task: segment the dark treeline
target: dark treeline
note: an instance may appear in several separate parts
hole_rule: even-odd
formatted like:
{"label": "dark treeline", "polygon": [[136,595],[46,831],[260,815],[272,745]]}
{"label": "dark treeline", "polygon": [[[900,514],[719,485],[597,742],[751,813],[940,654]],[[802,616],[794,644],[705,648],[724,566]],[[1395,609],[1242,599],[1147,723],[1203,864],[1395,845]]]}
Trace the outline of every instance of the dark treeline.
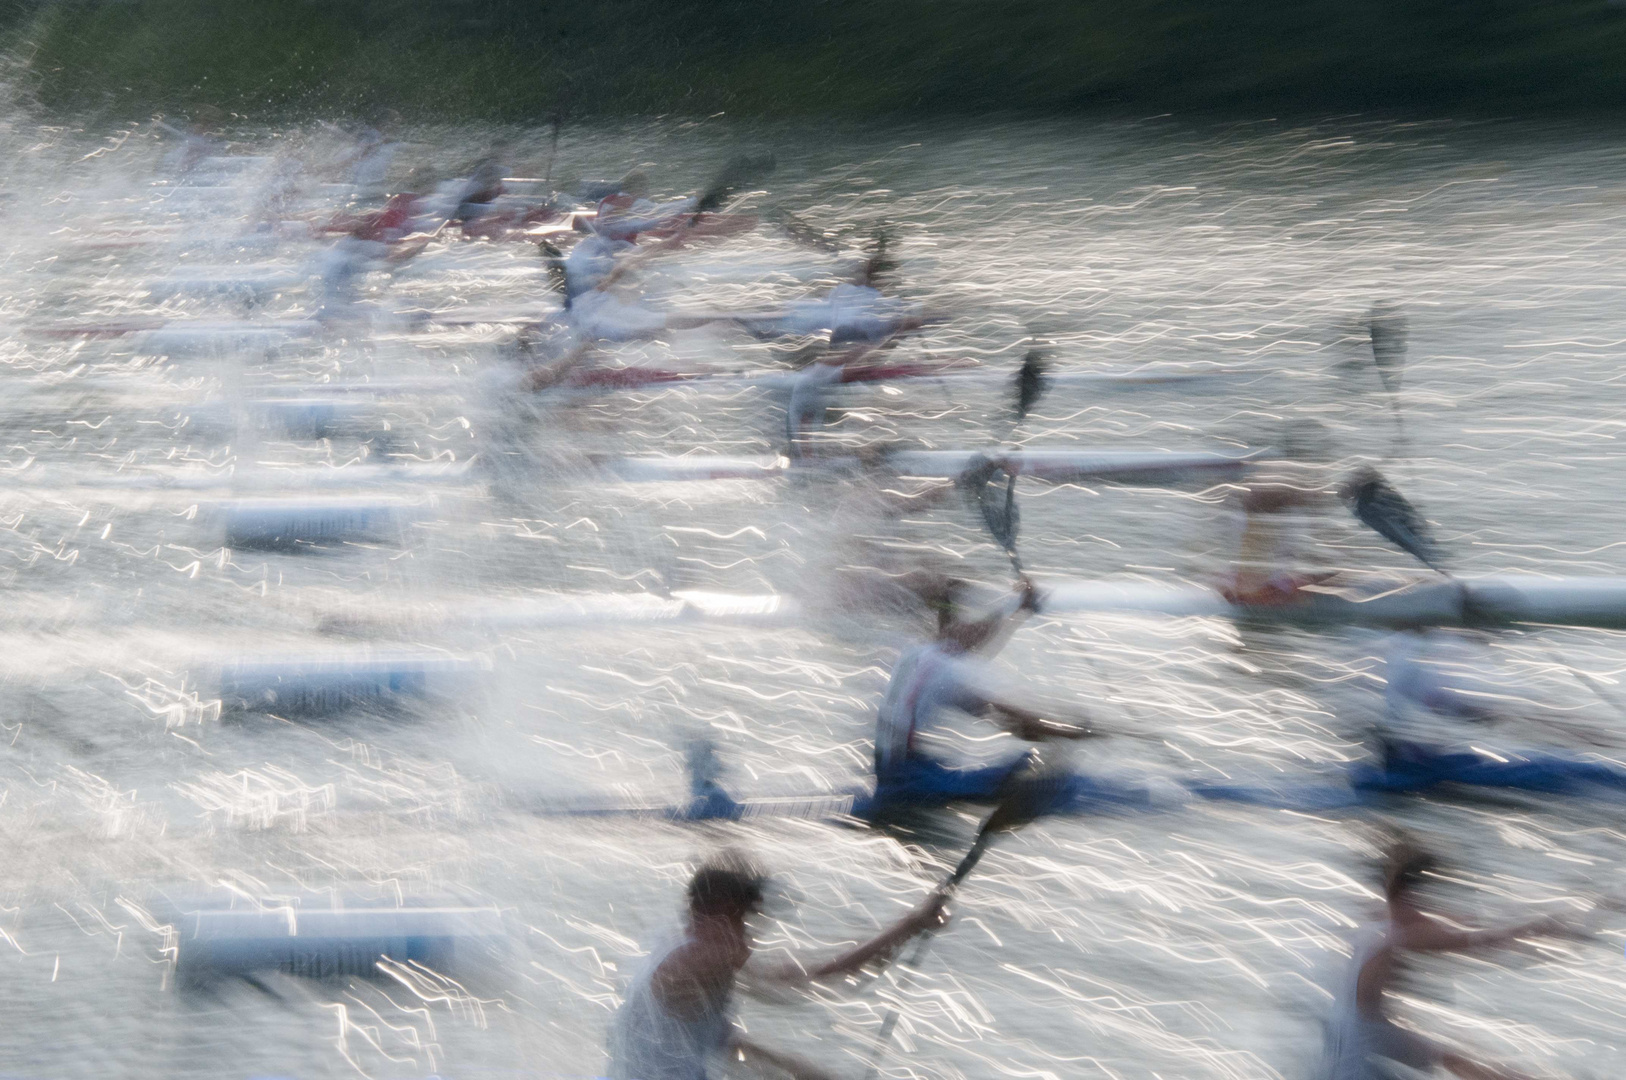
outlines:
{"label": "dark treeline", "polygon": [[1626,108],[1626,7],[1596,0],[914,0],[60,0],[13,0],[3,20],[24,88],[47,107],[181,108],[203,101],[255,115],[395,108],[409,115],[536,121],[563,105],[574,115],[644,113],[865,116],[898,113],[1057,112],[1117,104],[1141,109],[1441,111],[1497,114]]}

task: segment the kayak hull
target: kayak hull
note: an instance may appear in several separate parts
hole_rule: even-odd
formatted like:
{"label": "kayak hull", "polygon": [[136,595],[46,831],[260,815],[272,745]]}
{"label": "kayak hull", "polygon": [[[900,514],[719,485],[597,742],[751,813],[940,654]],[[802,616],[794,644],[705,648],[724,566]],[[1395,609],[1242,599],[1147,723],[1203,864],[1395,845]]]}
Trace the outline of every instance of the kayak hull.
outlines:
{"label": "kayak hull", "polygon": [[1042,589],[1041,610],[1050,614],[1118,613],[1194,617],[1227,617],[1241,621],[1318,627],[1343,625],[1399,630],[1433,627],[1491,627],[1523,623],[1626,630],[1626,577],[1545,578],[1534,575],[1499,575],[1478,578],[1432,581],[1365,596],[1306,588],[1280,603],[1254,604],[1233,602],[1212,588],[1112,582],[1058,582]]}

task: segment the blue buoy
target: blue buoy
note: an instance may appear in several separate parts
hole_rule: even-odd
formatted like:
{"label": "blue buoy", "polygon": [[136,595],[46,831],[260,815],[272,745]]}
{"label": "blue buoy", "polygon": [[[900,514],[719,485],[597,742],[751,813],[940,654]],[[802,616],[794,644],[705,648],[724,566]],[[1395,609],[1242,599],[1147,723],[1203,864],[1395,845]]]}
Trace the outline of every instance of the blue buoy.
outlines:
{"label": "blue buoy", "polygon": [[414,507],[408,503],[393,499],[306,498],[241,500],[220,505],[224,523],[225,544],[230,547],[256,549],[287,549],[307,545],[343,543],[348,540],[379,541],[398,538]]}

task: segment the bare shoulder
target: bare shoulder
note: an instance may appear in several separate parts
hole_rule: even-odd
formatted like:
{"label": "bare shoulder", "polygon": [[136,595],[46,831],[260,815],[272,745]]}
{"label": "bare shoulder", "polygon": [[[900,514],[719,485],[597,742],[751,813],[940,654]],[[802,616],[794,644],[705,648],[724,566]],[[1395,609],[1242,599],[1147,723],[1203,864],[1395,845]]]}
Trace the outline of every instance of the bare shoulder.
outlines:
{"label": "bare shoulder", "polygon": [[655,970],[652,980],[654,994],[664,1008],[683,1019],[695,1019],[707,1012],[713,1002],[731,986],[738,966],[726,952],[702,942],[690,940],[675,948]]}

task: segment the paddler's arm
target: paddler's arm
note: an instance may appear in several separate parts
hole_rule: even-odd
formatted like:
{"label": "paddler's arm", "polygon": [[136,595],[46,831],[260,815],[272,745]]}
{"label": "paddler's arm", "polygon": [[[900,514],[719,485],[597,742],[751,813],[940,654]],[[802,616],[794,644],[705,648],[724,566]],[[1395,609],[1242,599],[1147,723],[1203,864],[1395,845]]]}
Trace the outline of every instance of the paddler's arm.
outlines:
{"label": "paddler's arm", "polygon": [[1086,725],[1053,720],[1027,710],[1012,706],[994,703],[988,709],[989,718],[1021,739],[1032,742],[1038,742],[1056,739],[1068,739],[1072,740],[1101,737],[1105,734]]}
{"label": "paddler's arm", "polygon": [[1397,907],[1392,915],[1395,931],[1394,944],[1398,947],[1415,951],[1440,952],[1458,952],[1501,945],[1525,937],[1561,935],[1572,932],[1571,928],[1561,920],[1548,915],[1504,927],[1487,929],[1471,929],[1455,927],[1407,905]]}
{"label": "paddler's arm", "polygon": [[1038,611],[1039,598],[1037,590],[1030,578],[1023,576],[1018,583],[1016,591],[1018,602],[1014,611],[996,610],[984,618],[973,622],[960,622],[951,633],[966,652],[996,652],[1027,614]]}
{"label": "paddler's arm", "polygon": [[886,957],[918,933],[941,926],[948,920],[942,908],[947,897],[940,891],[935,890],[925,900],[896,922],[868,941],[856,945],[817,964],[804,966],[793,958],[770,965],[752,965],[746,968],[748,981],[764,988],[769,985],[802,985],[831,977],[853,973],[875,960]]}

